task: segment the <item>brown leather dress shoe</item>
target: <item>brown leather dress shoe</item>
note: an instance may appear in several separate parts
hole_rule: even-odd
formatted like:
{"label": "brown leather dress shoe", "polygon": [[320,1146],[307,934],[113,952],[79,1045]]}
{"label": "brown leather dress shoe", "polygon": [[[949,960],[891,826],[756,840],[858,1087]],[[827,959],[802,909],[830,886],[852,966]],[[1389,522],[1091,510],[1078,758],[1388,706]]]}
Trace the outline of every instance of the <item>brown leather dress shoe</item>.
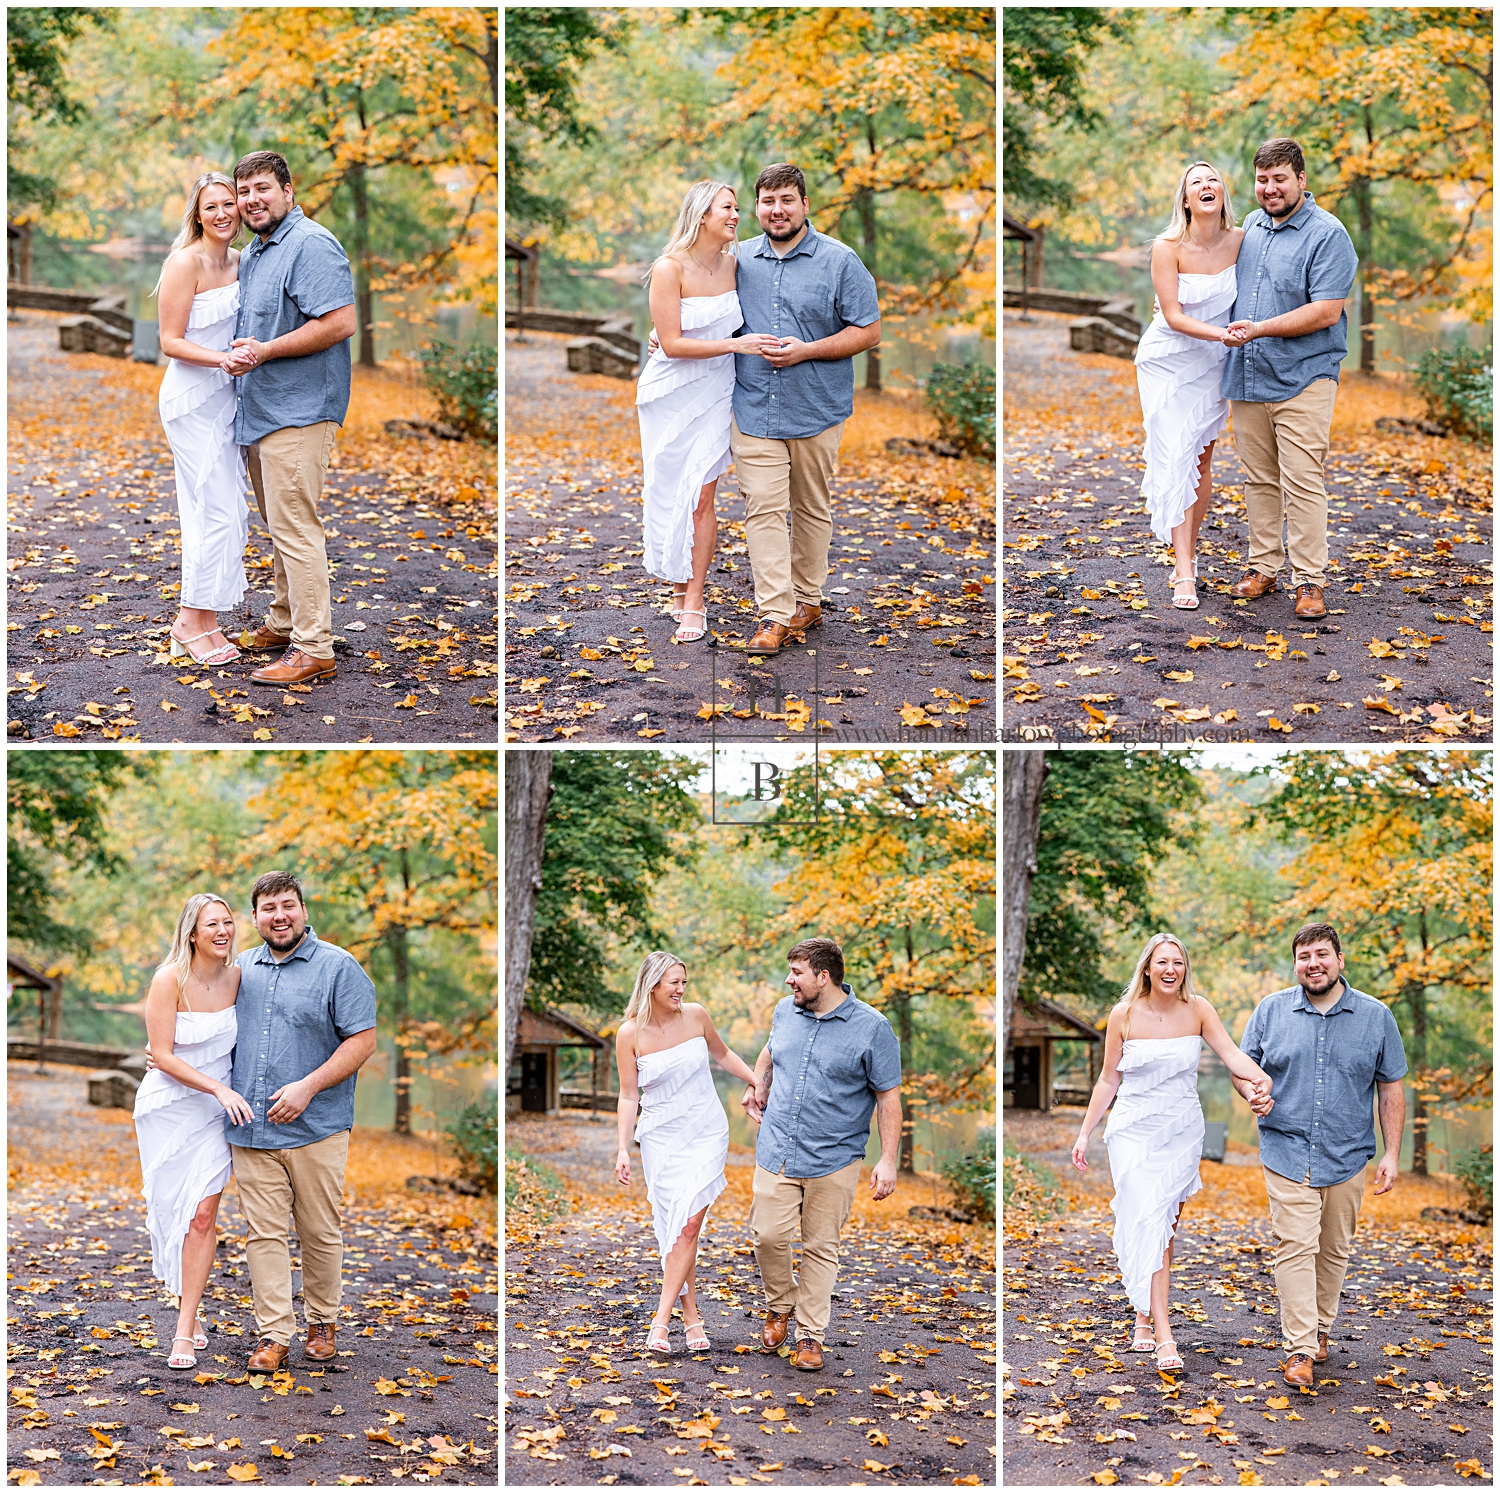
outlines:
{"label": "brown leather dress shoe", "polygon": [[1244,599],[1254,599],[1273,592],[1276,588],[1275,576],[1267,576],[1258,571],[1250,570],[1229,588],[1229,593],[1232,597]]}
{"label": "brown leather dress shoe", "polygon": [[749,653],[773,653],[779,651],[789,639],[792,630],[788,627],[770,620],[763,620],[747,646]]}
{"label": "brown leather dress shoe", "polygon": [[1318,1349],[1314,1362],[1321,1363],[1326,1361],[1329,1355],[1328,1342],[1328,1334],[1322,1331],[1318,1335]]}
{"label": "brown leather dress shoe", "polygon": [[1286,1362],[1283,1377],[1286,1384],[1296,1387],[1311,1387],[1314,1375],[1314,1360],[1306,1353],[1292,1353]]}
{"label": "brown leather dress shoe", "polygon": [[819,625],[821,621],[821,606],[812,606],[799,602],[796,607],[788,629],[794,633],[804,631],[808,628]]}
{"label": "brown leather dress shoe", "polygon": [[248,1361],[248,1369],[252,1372],[273,1372],[285,1366],[289,1356],[288,1347],[268,1339],[262,1339]]}
{"label": "brown leather dress shoe", "polygon": [[250,650],[284,649],[292,644],[291,636],[278,634],[263,622],[254,632],[249,634],[243,646]]}
{"label": "brown leather dress shoe", "polygon": [[761,1340],[765,1351],[772,1352],[778,1351],[786,1339],[790,1313],[781,1314],[768,1310],[765,1314],[761,1331]]}
{"label": "brown leather dress shoe", "polygon": [[322,677],[331,679],[337,671],[334,659],[316,659],[294,647],[289,647],[280,660],[252,672],[248,677],[251,682],[282,687]]}
{"label": "brown leather dress shoe", "polygon": [[792,1356],[792,1362],[797,1369],[804,1371],[814,1371],[821,1370],[823,1366],[822,1346],[814,1340],[807,1338],[798,1341],[795,1352]]}
{"label": "brown leather dress shoe", "polygon": [[1310,584],[1304,584],[1297,587],[1294,612],[1298,620],[1316,620],[1325,617],[1327,613],[1322,587]]}
{"label": "brown leather dress shoe", "polygon": [[334,1323],[314,1324],[310,1329],[306,1342],[304,1352],[306,1358],[317,1361],[331,1359],[336,1353],[335,1333],[336,1329]]}

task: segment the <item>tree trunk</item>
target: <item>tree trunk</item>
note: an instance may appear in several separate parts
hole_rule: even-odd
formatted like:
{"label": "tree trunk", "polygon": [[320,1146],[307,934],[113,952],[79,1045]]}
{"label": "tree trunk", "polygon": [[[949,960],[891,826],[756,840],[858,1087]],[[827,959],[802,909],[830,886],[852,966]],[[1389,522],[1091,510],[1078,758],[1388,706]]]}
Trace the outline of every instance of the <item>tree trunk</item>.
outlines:
{"label": "tree trunk", "polygon": [[347,178],[352,195],[354,211],[354,265],[357,313],[359,328],[359,365],[371,369],[377,366],[374,335],[373,298],[370,269],[368,188],[366,168],[361,161],[349,166]]}
{"label": "tree trunk", "polygon": [[[910,995],[893,998],[893,1008],[897,1018],[898,1034],[901,1048],[903,1075],[909,1073],[913,1065],[913,1044],[914,1038]],[[915,1174],[914,1119],[903,1103],[903,1111],[898,1166],[900,1171],[907,1174]],[[910,934],[908,929],[908,948],[910,951]]]}
{"label": "tree trunk", "polygon": [[1042,792],[1049,764],[1042,749],[1002,753],[1003,840],[1002,935],[1003,961],[1003,1003],[1001,1033],[1002,1053],[1007,1045],[1024,959],[1030,883],[1035,872]]}
{"label": "tree trunk", "polygon": [[395,1105],[394,1133],[405,1136],[410,1135],[410,1060],[408,1055],[409,989],[410,972],[408,938],[408,931],[403,925],[386,929],[385,940],[392,956],[393,968],[392,988],[395,1023]]}
{"label": "tree trunk", "polygon": [[[863,238],[865,266],[873,277],[877,275],[877,232],[874,193],[867,188],[858,192],[857,198]],[[865,389],[878,392],[882,389],[880,353],[878,346],[867,351]],[[872,165],[876,154],[876,143],[873,120],[867,117],[866,136]]]}
{"label": "tree trunk", "polygon": [[505,834],[505,1045],[503,1074],[508,1075],[529,973],[536,896],[540,889],[545,831],[545,814],[550,795],[551,751],[519,751],[503,753]]}
{"label": "tree trunk", "polygon": [[[1369,178],[1361,177],[1353,185],[1358,212],[1360,237],[1359,252],[1361,273],[1360,288],[1360,373],[1373,375],[1375,371],[1375,309],[1371,294],[1371,279],[1373,248],[1372,186]],[[1373,161],[1373,121],[1370,109],[1367,105],[1364,110],[1364,126],[1368,150],[1367,159]]]}
{"label": "tree trunk", "polygon": [[[1428,1117],[1423,1096],[1425,1084],[1427,1023],[1426,986],[1414,980],[1407,988],[1406,995],[1411,1017],[1410,1072],[1413,1098],[1412,1115],[1413,1152],[1411,1170],[1414,1175],[1428,1176],[1427,1151]],[[1424,908],[1419,915],[1419,927],[1425,968],[1428,943],[1427,919]]]}

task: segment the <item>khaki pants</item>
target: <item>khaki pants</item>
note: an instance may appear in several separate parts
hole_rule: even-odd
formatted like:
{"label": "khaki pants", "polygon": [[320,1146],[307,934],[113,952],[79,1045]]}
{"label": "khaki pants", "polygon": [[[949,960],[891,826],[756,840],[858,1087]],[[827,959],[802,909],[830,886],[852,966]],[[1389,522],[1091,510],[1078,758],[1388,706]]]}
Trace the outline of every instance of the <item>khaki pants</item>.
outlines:
{"label": "khaki pants", "polygon": [[1288,1179],[1263,1167],[1270,1206],[1272,1226],[1278,1245],[1274,1263],[1274,1273],[1281,1310],[1282,1331],[1290,1351],[1316,1356],[1318,1334],[1332,1332],[1364,1190],[1365,1172],[1363,1165],[1353,1177],[1333,1186],[1317,1187]]}
{"label": "khaki pants", "polygon": [[294,1215],[301,1252],[304,1307],[308,1326],[336,1322],[342,1295],[342,1259],[341,1203],[350,1132],[345,1131],[304,1147],[272,1150],[232,1146],[235,1177],[248,1228],[247,1253],[259,1336],[289,1346],[295,1330],[289,1244],[289,1218]]}
{"label": "khaki pants", "polygon": [[827,575],[832,523],[829,483],[836,460],[843,427],[843,421],[810,438],[781,440],[745,436],[732,419],[731,446],[741,491],[745,500],[745,530],[758,616],[787,626],[798,602],[819,608]]}
{"label": "khaki pants", "polygon": [[[755,1167],[751,1224],[756,1257],[766,1290],[768,1309],[779,1314],[796,1313],[798,1339],[811,1338],[823,1345],[831,1311],[831,1294],[837,1278],[841,1230],[851,1210],[862,1162],[856,1162],[820,1178],[796,1179]],[[802,1248],[799,1274],[793,1273],[791,1243],[799,1224]]]}
{"label": "khaki pants", "polygon": [[[1324,586],[1327,561],[1327,503],[1323,471],[1338,384],[1331,379],[1318,379],[1292,399],[1266,403],[1233,400],[1233,428],[1237,451],[1248,472],[1245,495],[1250,537],[1248,559],[1250,568],[1272,577],[1289,561],[1294,584]],[[1286,527],[1286,545],[1283,549],[1283,519]]]}
{"label": "khaki pants", "polygon": [[265,619],[274,631],[291,637],[295,646],[314,659],[333,658],[330,580],[324,530],[317,510],[338,425],[328,420],[304,427],[290,427],[271,433],[246,449],[249,475],[260,513],[273,538],[274,599]]}

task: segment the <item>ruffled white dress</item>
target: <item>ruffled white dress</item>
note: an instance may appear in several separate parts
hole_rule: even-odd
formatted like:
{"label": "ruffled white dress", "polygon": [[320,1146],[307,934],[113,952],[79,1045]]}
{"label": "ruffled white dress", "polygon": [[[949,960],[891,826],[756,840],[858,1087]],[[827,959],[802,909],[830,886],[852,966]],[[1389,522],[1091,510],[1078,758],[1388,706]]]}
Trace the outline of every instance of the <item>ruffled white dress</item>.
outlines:
{"label": "ruffled white dress", "polygon": [[[1146,436],[1142,492],[1155,538],[1169,544],[1172,529],[1181,524],[1196,498],[1198,461],[1205,448],[1228,428],[1230,404],[1220,393],[1223,365],[1229,352],[1222,344],[1188,337],[1171,329],[1159,310],[1139,340],[1135,361]],[[1178,294],[1184,315],[1218,327],[1228,326],[1236,297],[1236,267],[1232,265],[1216,275],[1179,273]]]}
{"label": "ruffled white dress", "polygon": [[729,1138],[728,1120],[712,1080],[706,1039],[699,1035],[664,1051],[636,1056],[641,1106],[636,1132],[660,1256],[664,1263],[688,1218],[713,1202],[726,1187],[725,1170]]}
{"label": "ruffled white dress", "polygon": [[[233,1166],[225,1129],[225,1110],[212,1095],[184,1086],[158,1069],[150,1069],[138,1089],[134,1117],[140,1153],[154,1274],[176,1295],[182,1294],[182,1250],[187,1228],[201,1200],[224,1189]],[[237,1030],[236,1008],[210,1013],[178,1012],[173,1053],[200,1072],[224,1083],[229,1080]]]}
{"label": "ruffled white dress", "polygon": [[[181,606],[222,611],[236,607],[247,588],[244,555],[248,535],[247,466],[245,452],[234,440],[236,398],[233,378],[216,367],[204,367],[170,359],[159,392],[159,412],[174,458],[182,547]],[[238,281],[194,296],[185,339],[210,350],[227,351],[233,339],[239,301]]]}
{"label": "ruffled white dress", "polygon": [[1163,1254],[1172,1236],[1179,1205],[1202,1188],[1199,1170],[1205,1127],[1196,1085],[1202,1038],[1195,1035],[1164,1039],[1126,1039],[1118,1068],[1122,1076],[1104,1138],[1115,1188],[1113,1242],[1127,1296],[1138,1313],[1150,1312],[1150,1279],[1161,1267]]}
{"label": "ruffled white dress", "polygon": [[[701,359],[669,358],[658,349],[649,359],[637,383],[637,403],[643,454],[643,566],[650,575],[681,584],[692,575],[692,516],[701,487],[723,475],[731,463],[730,443],[732,400],[735,382],[734,353]],[[744,323],[737,292],[729,291],[716,296],[683,297],[680,303],[682,336],[714,341],[732,336]]]}

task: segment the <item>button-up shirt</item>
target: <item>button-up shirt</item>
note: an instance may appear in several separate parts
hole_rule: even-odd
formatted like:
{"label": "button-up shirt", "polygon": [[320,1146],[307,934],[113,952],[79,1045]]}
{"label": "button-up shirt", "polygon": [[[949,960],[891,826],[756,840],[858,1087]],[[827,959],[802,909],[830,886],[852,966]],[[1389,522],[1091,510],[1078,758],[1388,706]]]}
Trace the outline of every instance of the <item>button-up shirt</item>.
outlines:
{"label": "button-up shirt", "polygon": [[799,1008],[789,995],[775,1008],[769,1044],[773,1067],[770,1095],[760,1127],[756,1151],[757,1164],[771,1172],[804,1179],[826,1176],[864,1157],[869,1140],[871,1118],[877,1094],[898,1087],[901,1079],[900,1045],[885,1015],[855,997],[849,985],[842,985],[846,997],[837,1007],[821,1016]]}
{"label": "button-up shirt", "polygon": [[[335,236],[293,207],[267,240],[257,236],[239,257],[240,300],[235,335],[268,342],[340,307],[352,305],[355,300],[350,262]],[[351,358],[349,338],[314,353],[266,361],[235,380],[237,397],[235,441],[250,446],[274,431],[332,420],[341,425],[346,417],[351,391]]]}
{"label": "button-up shirt", "polygon": [[309,1075],[327,1061],[343,1040],[376,1025],[375,989],[369,977],[349,952],[319,940],[309,925],[301,942],[290,954],[277,961],[266,944],[240,954],[241,983],[237,1001],[237,1032],[230,1086],[250,1104],[256,1118],[250,1124],[225,1124],[230,1144],[257,1149],[285,1149],[305,1146],[353,1128],[356,1074],[316,1094],[299,1118],[284,1124],[268,1123],[265,1117],[274,1092]]}
{"label": "button-up shirt", "polygon": [[1299,1183],[1307,1178],[1315,1188],[1335,1185],[1358,1173],[1375,1154],[1373,1112],[1377,1083],[1399,1080],[1407,1071],[1403,1045],[1393,1014],[1383,1003],[1343,983],[1343,994],[1325,1015],[1312,1005],[1300,985],[1269,994],[1252,1013],[1240,1045],[1245,1054],[1262,1067],[1273,1080],[1271,1113],[1259,1119],[1261,1161],[1270,1171]]}
{"label": "button-up shirt", "polygon": [[[875,281],[851,248],[817,232],[810,223],[802,240],[791,251],[778,256],[765,234],[737,245],[737,288],[746,332],[816,341],[835,335],[849,326],[867,326],[881,319]],[[769,439],[808,439],[849,418],[853,411],[854,359],[811,359],[780,370],[757,355],[736,355],[736,381],[733,398],[733,415],[742,434]]]}
{"label": "button-up shirt", "polygon": [[[1266,321],[1318,301],[1347,299],[1353,288],[1359,260],[1348,233],[1337,217],[1317,206],[1311,194],[1305,194],[1301,207],[1278,225],[1260,208],[1248,216],[1236,266],[1236,299],[1231,320]],[[1340,367],[1347,354],[1347,313],[1343,311],[1334,325],[1293,338],[1261,337],[1228,351],[1220,385],[1225,398],[1267,404],[1293,398],[1319,379],[1338,380]]]}

